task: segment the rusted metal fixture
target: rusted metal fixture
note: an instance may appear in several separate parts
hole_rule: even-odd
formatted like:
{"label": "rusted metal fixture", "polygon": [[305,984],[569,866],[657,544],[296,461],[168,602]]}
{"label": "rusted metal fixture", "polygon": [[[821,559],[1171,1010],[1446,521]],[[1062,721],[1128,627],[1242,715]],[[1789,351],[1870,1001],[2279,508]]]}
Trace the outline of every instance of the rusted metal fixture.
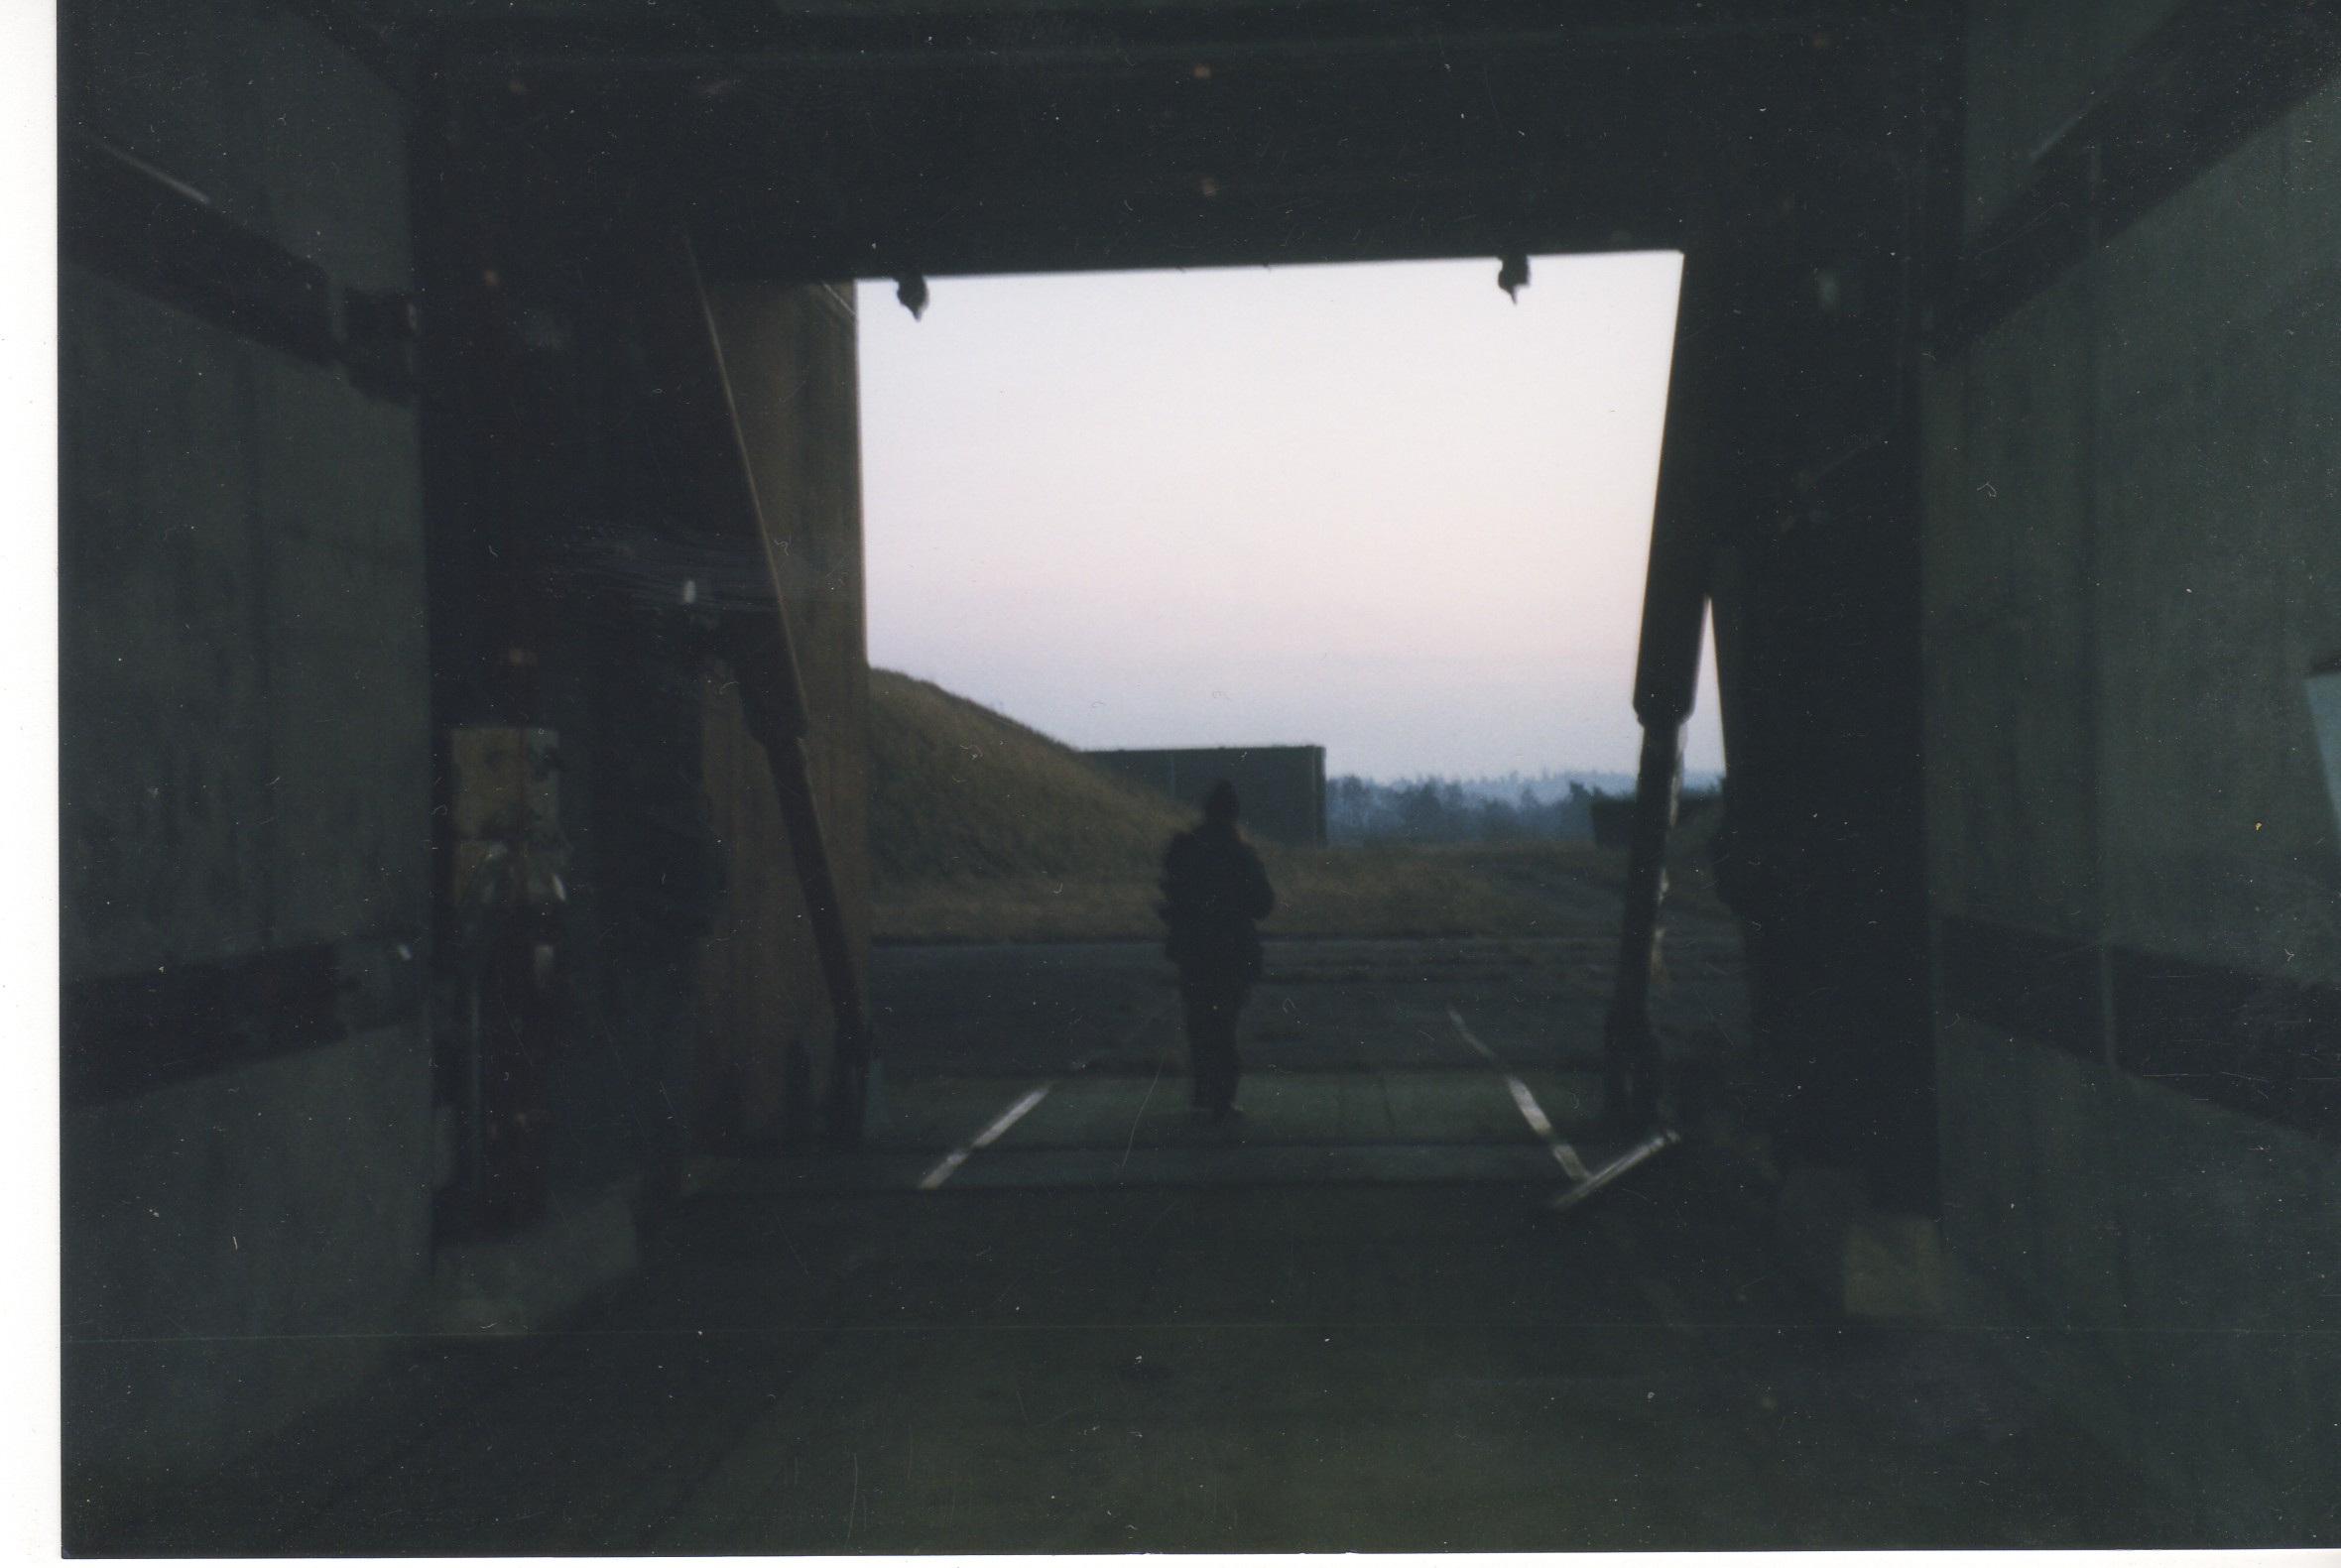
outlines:
{"label": "rusted metal fixture", "polygon": [[1640,1142],[1625,1152],[1589,1173],[1583,1180],[1555,1195],[1550,1204],[1555,1211],[1566,1212],[1576,1207],[1590,1197],[1657,1154],[1680,1142],[1679,1134],[1670,1128],[1661,1130]]}

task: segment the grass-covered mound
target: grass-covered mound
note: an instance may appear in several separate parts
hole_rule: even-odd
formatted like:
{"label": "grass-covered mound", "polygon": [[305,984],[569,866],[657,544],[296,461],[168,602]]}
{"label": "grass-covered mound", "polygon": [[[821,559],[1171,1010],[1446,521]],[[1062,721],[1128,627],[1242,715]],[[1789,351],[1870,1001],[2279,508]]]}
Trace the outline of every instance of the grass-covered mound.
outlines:
{"label": "grass-covered mound", "polygon": [[1170,835],[1190,822],[1190,814],[1170,798],[1109,774],[1058,742],[934,684],[893,671],[872,670],[869,713],[871,853],[877,886],[883,891],[923,885],[984,883],[1020,878],[1152,878]]}
{"label": "grass-covered mound", "polygon": [[[935,685],[897,672],[873,670],[870,697],[871,843],[878,937],[897,940],[1155,939],[1161,935],[1156,881],[1167,842],[1195,815],[1168,797],[1108,773],[1054,740]],[[1534,922],[1532,906],[1476,870],[1465,857],[1434,848],[1392,845],[1300,849],[1266,844],[1262,849],[1281,906],[1262,927],[1268,936],[1413,936],[1510,933]]]}

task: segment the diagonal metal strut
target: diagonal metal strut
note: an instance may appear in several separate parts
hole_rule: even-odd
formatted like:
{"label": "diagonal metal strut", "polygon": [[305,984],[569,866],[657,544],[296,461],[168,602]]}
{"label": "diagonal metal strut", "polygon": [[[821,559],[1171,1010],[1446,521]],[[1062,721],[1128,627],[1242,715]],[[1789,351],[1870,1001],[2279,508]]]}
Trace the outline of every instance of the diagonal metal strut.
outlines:
{"label": "diagonal metal strut", "polygon": [[742,435],[718,333],[689,237],[679,232],[655,253],[644,305],[646,341],[679,438],[689,443],[690,470],[704,487],[707,521],[741,545],[752,536],[770,597],[751,609],[725,608],[717,625],[718,648],[735,672],[749,731],[766,753],[826,990],[837,1025],[835,1066],[826,1108],[827,1133],[836,1141],[853,1142],[860,1136],[874,1039],[867,1002],[839,896],[833,858],[820,816],[806,744],[810,717],[785,601],[785,578]]}

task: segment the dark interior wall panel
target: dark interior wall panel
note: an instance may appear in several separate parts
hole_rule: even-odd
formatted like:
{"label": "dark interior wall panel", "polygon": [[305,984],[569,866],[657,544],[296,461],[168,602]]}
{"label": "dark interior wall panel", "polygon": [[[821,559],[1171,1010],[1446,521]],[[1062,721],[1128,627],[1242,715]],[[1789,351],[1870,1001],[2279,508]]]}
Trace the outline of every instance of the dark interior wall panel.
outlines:
{"label": "dark interior wall panel", "polygon": [[2182,0],[2096,0],[2092,3],[2043,6],[2020,0],[1968,0],[1966,24],[1970,48],[1967,98],[1966,215],[1969,230],[1975,229],[2033,174],[2033,154],[2051,139],[2129,52],[2179,7]]}
{"label": "dark interior wall panel", "polygon": [[840,287],[816,284],[783,291],[754,286],[717,287],[710,297],[751,466],[783,566],[781,588],[809,708],[812,779],[855,944],[866,950],[870,925],[867,797],[867,625],[862,519],[857,331],[853,286],[848,282]]}
{"label": "dark interior wall panel", "polygon": [[[67,977],[210,960],[363,933],[418,937],[427,920],[416,825],[428,810],[420,501],[413,415],[359,393],[338,371],[111,279],[69,266],[63,284],[63,648]],[[65,131],[127,152],[194,190],[210,216],[338,284],[409,287],[403,107],[379,80],[284,10],[227,1],[193,10],[99,0],[71,10],[63,65]],[[172,235],[124,232],[113,239],[167,271]]]}
{"label": "dark interior wall panel", "polygon": [[98,140],[69,134],[62,148],[59,235],[69,259],[152,299],[303,359],[323,363],[333,355],[332,284],[322,269],[223,214],[202,195]]}
{"label": "dark interior wall panel", "polygon": [[1938,924],[1938,997],[1944,1009],[2004,1029],[2012,1035],[2054,1046],[2088,1060],[2102,1062],[2106,1052],[2106,1003],[2100,951],[2094,942],[2061,939],[1995,923],[1945,913]]}
{"label": "dark interior wall panel", "polygon": [[[686,498],[700,493],[642,347],[638,306],[646,247],[673,241],[663,213],[623,180],[599,181],[597,167],[549,165],[539,149],[441,101],[428,110],[442,133],[418,139],[415,192],[424,318],[422,415],[430,551],[430,666],[442,806],[453,799],[449,736],[464,726],[534,726],[556,736],[565,899],[476,921],[456,903],[452,813],[433,816],[436,1039],[442,1098],[461,1102],[474,1049],[511,1061],[510,1096],[481,1112],[513,1158],[510,1174],[446,1198],[447,1225],[501,1234],[601,1199],[628,1182],[677,1178],[693,1098],[701,947],[734,894],[709,796],[704,675],[713,654],[708,614],[734,584]],[[529,1042],[469,1032],[474,966],[529,949],[482,933],[526,924],[526,943],[552,946],[559,979],[548,989],[521,978]]]}
{"label": "dark interior wall panel", "polygon": [[[1987,190],[1952,293],[1942,302],[1938,338],[1949,349],[1970,344],[2033,295],[2250,143],[2341,72],[2341,16],[2324,0],[2191,0],[2183,5],[2061,7],[2052,12],[2061,28],[2018,7],[2002,13],[1977,63],[1977,80],[2040,121],[2012,147],[2003,141],[2015,122],[1983,122],[2002,139],[1976,143]],[[2093,52],[2098,63],[2086,86],[2042,87],[2091,63]],[[2012,60],[2005,44],[2023,39]]]}
{"label": "dark interior wall panel", "polygon": [[2015,321],[1929,385],[1940,412],[1927,461],[1937,478],[1925,546],[1928,761],[1936,908],[2087,937],[2097,920],[2096,790],[2098,768],[2094,693],[2085,675],[2096,649],[2096,619],[2089,588],[2096,534],[2088,453],[2092,408],[2086,285],[2071,279],[2030,302]]}
{"label": "dark interior wall panel", "polygon": [[[426,1284],[432,1146],[421,954],[429,921],[429,703],[421,515],[413,413],[360,391],[332,361],[339,327],[311,289],[268,320],[176,290],[170,231],[116,230],[115,245],[150,248],[136,268],[73,252],[70,225],[61,303],[61,728],[67,1456],[125,1476],[216,1464],[372,1366],[387,1333],[414,1326]],[[337,310],[341,287],[408,288],[404,109],[384,85],[288,11],[230,0],[185,7],[94,0],[64,15],[63,129],[153,165],[138,178],[270,276],[315,278]]]}
{"label": "dark interior wall panel", "polygon": [[[852,288],[734,284],[715,288],[710,299],[749,462],[782,574],[781,590],[810,714],[809,768],[859,972],[866,972],[871,915],[868,842],[867,651],[861,521],[856,337]],[[752,1139],[802,1137],[813,1124],[809,1095],[825,1093],[836,1029],[779,813],[769,762],[748,732],[736,687],[716,681],[707,697],[707,790],[727,864],[727,906],[702,958],[701,1081],[710,1137]]]}
{"label": "dark interior wall panel", "polygon": [[2341,480],[2332,423],[2341,389],[2341,270],[2332,257],[2329,217],[2341,195],[2340,86],[2329,86],[2111,244],[2100,266],[2103,308],[2096,482],[2104,518],[2099,590],[2107,633],[2102,670],[2110,939],[2296,981],[2341,982],[2341,826],[2325,786],[2301,679],[2341,650],[2341,540],[2332,523]]}
{"label": "dark interior wall panel", "polygon": [[2341,972],[2341,940],[2326,912],[2341,862],[2300,679],[2341,646],[2326,582],[2336,571],[2326,520],[2335,479],[2323,422],[2333,392],[2332,267],[2304,214],[2328,209],[2337,170],[2323,143],[2341,108],[2328,87],[2125,232],[2085,267],[2034,299],[1932,383],[1938,411],[1927,587],[1936,898],[1940,909],[2315,981]]}
{"label": "dark interior wall panel", "polygon": [[265,1061],[244,1063],[68,1115],[62,1136],[63,1457],[80,1507],[93,1495],[134,1507],[141,1478],[196,1473],[225,1462],[367,1375],[390,1336],[420,1329],[429,1266],[429,1060],[409,1021]]}
{"label": "dark interior wall panel", "polygon": [[62,956],[66,980],[256,952],[269,945],[271,789],[268,665],[260,636],[269,609],[254,565],[262,553],[248,444],[254,351],[224,331],[67,267],[62,278],[61,324],[61,696]]}
{"label": "dark interior wall panel", "polygon": [[1934,1173],[1925,946],[1923,842],[1911,503],[1879,493],[1857,506],[1843,489],[1827,524],[1801,519],[1787,537],[1736,549],[1733,620],[1742,746],[1728,761],[1725,893],[1750,925],[1753,1016],[1787,1096],[1780,1138],[1797,1160],[1864,1171],[1873,1201],[1907,1213],[1931,1209]]}
{"label": "dark interior wall panel", "polygon": [[[2085,1422],[2223,1533],[2293,1539],[2326,1518],[2333,1430],[2298,1394],[2337,1325],[2328,1265],[2341,1232],[2341,1179],[2329,1083],[2339,1030],[2341,829],[2320,776],[2302,678],[2341,650],[2333,504],[2341,474],[2328,417],[2336,395],[2330,213],[2341,173],[2341,91],[2329,83],[2172,173],[2156,201],[2075,247],[2071,266],[1973,337],[1941,345],[1951,361],[1930,379],[1927,632],[1932,875],[1941,980],[1946,1249],[1978,1318],[2079,1329],[2109,1351],[2060,1392]],[[2111,4],[2082,8],[1986,7],[1971,67],[1981,102],[1969,169],[2028,168],[2033,141],[2120,97],[2092,96],[2166,20],[2209,26],[2241,9]]]}
{"label": "dark interior wall panel", "polygon": [[67,138],[88,138],[120,151],[196,192],[222,217],[361,288],[404,288],[410,271],[405,180],[407,107],[378,77],[285,6],[262,0],[210,0],[179,6],[164,0],[78,0],[61,13],[61,116]]}
{"label": "dark interior wall panel", "polygon": [[2108,968],[2117,1062],[2136,1076],[2191,1098],[2220,1105],[2341,1146],[2341,986],[2305,983],[2115,948]]}
{"label": "dark interior wall panel", "polygon": [[[720,276],[828,277],[915,268],[932,274],[1309,262],[1679,245],[1701,236],[1736,245],[1769,217],[1748,165],[1805,168],[1861,141],[1821,127],[1878,105],[1872,47],[1896,48],[1908,22],[1834,5],[1713,25],[1688,4],[1666,19],[1640,8],[1623,28],[1582,28],[1582,15],[1464,5],[1437,17],[1241,7],[1121,9],[1066,29],[1013,10],[983,19],[977,36],[870,13],[814,29],[801,17],[734,54],[540,38],[497,50],[503,28],[483,19],[451,55],[450,76],[488,118],[535,121],[595,157],[636,158],[690,214],[711,272]],[[620,118],[649,130],[621,147],[606,132]]]}
{"label": "dark interior wall panel", "polygon": [[247,77],[246,159],[263,182],[256,226],[286,248],[318,264],[342,284],[372,291],[410,288],[412,258],[407,150],[413,116],[409,103],[355,57],[337,47],[282,0],[255,0],[251,34],[237,61]]}
{"label": "dark interior wall panel", "polygon": [[330,371],[263,359],[258,368],[255,411],[266,457],[260,465],[260,522],[270,545],[271,622],[265,633],[271,669],[271,748],[276,809],[273,924],[278,942],[320,941],[361,932],[420,943],[429,921],[427,823],[431,804],[426,620],[416,425],[411,411],[366,397]]}
{"label": "dark interior wall panel", "polygon": [[2085,1429],[2130,1459],[2222,1539],[2311,1540],[2330,1512],[2330,1478],[2341,1459],[2329,1393],[2341,1372],[2332,1308],[2331,1238],[2341,1226],[2341,1146],[2274,1132],[2265,1120],[1956,1016],[1942,1029],[1943,1139],[1956,1178],[1944,1190],[1944,1243],[1958,1283],[1957,1320],[1988,1326],[2005,1353]]}
{"label": "dark interior wall panel", "polygon": [[1712,583],[1730,751],[1720,854],[1724,896],[1750,925],[1753,1019],[1784,1092],[1780,1137],[1787,1158],[1862,1171],[1874,1202],[1907,1213],[1930,1210],[1934,1172],[1926,948],[1916,407],[1910,382],[1931,222],[1919,148],[1934,122],[1925,114],[1926,36],[1867,58],[1878,91],[1857,123],[1875,142],[1841,129],[1807,151],[1829,193],[1750,168],[1740,189],[1773,191],[1763,244],[1690,252],[1672,380],[1660,521],[1709,529],[1728,555]]}
{"label": "dark interior wall panel", "polygon": [[66,975],[70,978],[218,958],[362,933],[419,934],[425,923],[424,869],[415,829],[428,811],[421,550],[412,416],[362,396],[336,376],[72,268],[64,278],[62,579]]}
{"label": "dark interior wall panel", "polygon": [[192,187],[230,219],[252,228],[265,219],[265,181],[249,153],[250,122],[267,111],[237,89],[252,80],[244,59],[252,43],[253,8],[243,4],[174,5],[168,0],[95,0],[61,10],[60,97],[64,128],[96,137]]}

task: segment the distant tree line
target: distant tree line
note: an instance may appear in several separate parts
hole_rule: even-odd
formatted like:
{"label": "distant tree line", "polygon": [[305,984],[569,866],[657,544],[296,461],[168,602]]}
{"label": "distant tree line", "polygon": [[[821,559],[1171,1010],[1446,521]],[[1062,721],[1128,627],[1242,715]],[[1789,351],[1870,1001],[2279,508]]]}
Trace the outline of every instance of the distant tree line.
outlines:
{"label": "distant tree line", "polygon": [[[1404,841],[1420,843],[1586,839],[1594,837],[1594,802],[1631,797],[1635,785],[1631,776],[1617,773],[1548,774],[1453,781],[1436,775],[1386,783],[1353,776],[1337,776],[1326,783],[1327,838],[1332,842]],[[1712,788],[1715,782],[1703,776],[1685,779],[1685,789]]]}
{"label": "distant tree line", "polygon": [[1571,783],[1566,791],[1546,799],[1526,788],[1510,799],[1471,792],[1458,781],[1430,778],[1385,784],[1345,775],[1327,783],[1327,835],[1332,842],[1400,841],[1424,842],[1589,838],[1592,831],[1591,802],[1595,795],[1581,783]]}

